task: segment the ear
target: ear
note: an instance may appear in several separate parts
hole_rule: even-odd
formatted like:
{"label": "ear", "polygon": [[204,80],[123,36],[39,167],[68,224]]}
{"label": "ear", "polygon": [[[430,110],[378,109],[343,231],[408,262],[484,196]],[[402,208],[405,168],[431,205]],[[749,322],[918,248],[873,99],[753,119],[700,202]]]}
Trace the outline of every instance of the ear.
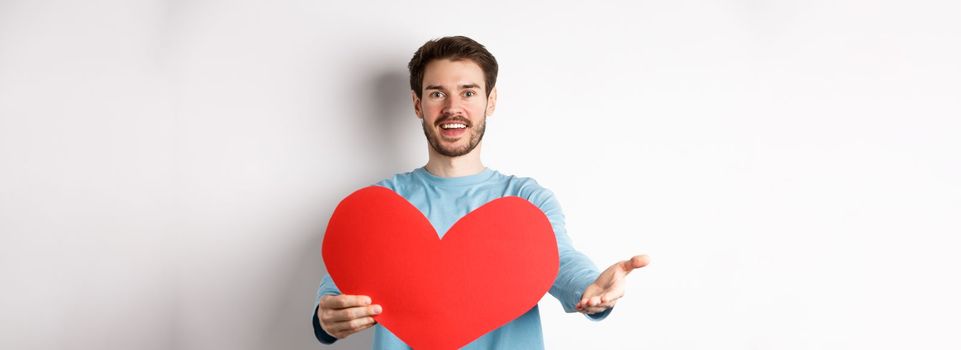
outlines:
{"label": "ear", "polygon": [[495,86],[492,90],[490,96],[488,96],[488,101],[487,105],[486,116],[488,116],[492,115],[494,111],[496,106],[497,94],[497,87]]}
{"label": "ear", "polygon": [[417,96],[414,90],[411,90],[411,96],[414,109],[416,115],[419,119],[423,119],[423,112],[421,108],[420,100]]}

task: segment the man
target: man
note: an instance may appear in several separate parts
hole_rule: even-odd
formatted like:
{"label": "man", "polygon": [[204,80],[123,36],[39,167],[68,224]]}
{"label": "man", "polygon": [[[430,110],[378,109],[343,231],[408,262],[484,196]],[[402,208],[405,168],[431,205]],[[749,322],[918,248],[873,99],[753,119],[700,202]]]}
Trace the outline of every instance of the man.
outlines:
{"label": "man", "polygon": [[[552,224],[558,245],[560,267],[558,275],[549,292],[560,301],[566,312],[583,312],[589,319],[600,320],[606,317],[624,292],[625,277],[631,270],[645,266],[648,262],[647,256],[639,255],[613,265],[601,273],[585,255],[573,249],[564,225],[564,216],[552,192],[540,186],[534,179],[504,175],[483,165],[480,158],[481,142],[486,128],[486,117],[494,112],[497,95],[495,85],[498,67],[495,58],[481,45],[468,37],[456,36],[429,41],[418,49],[409,63],[411,94],[416,115],[421,121],[428,143],[429,161],[425,166],[381,181],[377,185],[389,188],[408,200],[426,216],[441,236],[460,218],[489,201],[505,196],[516,196],[527,199],[542,210]],[[368,328],[375,327],[373,349],[410,349],[400,339],[374,321],[373,316],[383,312],[382,307],[369,297],[361,295],[342,295],[329,276],[325,276],[318,289],[313,320],[315,334],[321,342],[328,344]],[[532,309],[514,320],[484,335],[467,345],[464,349],[535,349],[544,347],[538,308],[536,304]]]}

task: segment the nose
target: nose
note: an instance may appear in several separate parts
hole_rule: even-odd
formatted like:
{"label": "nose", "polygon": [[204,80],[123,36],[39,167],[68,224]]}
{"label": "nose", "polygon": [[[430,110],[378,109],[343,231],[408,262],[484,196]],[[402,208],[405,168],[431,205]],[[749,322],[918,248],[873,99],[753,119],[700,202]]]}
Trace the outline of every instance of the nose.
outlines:
{"label": "nose", "polygon": [[463,100],[459,95],[454,94],[445,100],[442,112],[446,115],[463,115]]}

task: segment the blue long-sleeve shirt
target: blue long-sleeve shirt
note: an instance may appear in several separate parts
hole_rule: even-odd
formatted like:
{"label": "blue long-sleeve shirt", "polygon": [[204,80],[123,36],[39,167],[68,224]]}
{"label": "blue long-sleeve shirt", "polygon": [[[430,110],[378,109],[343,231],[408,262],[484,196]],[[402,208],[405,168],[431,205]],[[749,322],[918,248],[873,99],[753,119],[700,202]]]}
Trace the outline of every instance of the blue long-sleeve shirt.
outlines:
{"label": "blue long-sleeve shirt", "polygon": [[[551,191],[541,186],[532,178],[508,176],[488,168],[477,174],[459,177],[437,177],[422,167],[409,172],[398,174],[375,184],[393,190],[417,208],[425,215],[438,233],[442,237],[455,222],[473,210],[495,199],[506,196],[517,196],[528,200],[543,211],[552,225],[558,246],[559,260],[559,272],[549,291],[559,301],[566,312],[577,312],[575,306],[580,299],[585,288],[595,281],[600,272],[588,257],[574,249],[565,229],[564,216],[558,203]],[[510,322],[480,337],[462,349],[542,349],[544,345],[538,306],[536,304],[532,309]],[[337,340],[321,329],[316,316],[320,298],[326,294],[337,295],[340,291],[327,274],[322,280],[316,294],[312,317],[315,335],[322,343],[330,344]],[[411,349],[381,324],[375,324],[373,350]],[[599,320],[606,318],[612,308],[596,314],[586,315],[588,319]]]}

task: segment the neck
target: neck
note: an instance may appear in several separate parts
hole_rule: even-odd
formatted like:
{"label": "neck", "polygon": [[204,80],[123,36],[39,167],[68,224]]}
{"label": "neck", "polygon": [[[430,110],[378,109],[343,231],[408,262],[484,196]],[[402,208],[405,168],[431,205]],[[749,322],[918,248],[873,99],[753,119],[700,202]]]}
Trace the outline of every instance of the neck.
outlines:
{"label": "neck", "polygon": [[427,171],[436,176],[443,177],[456,177],[473,175],[482,172],[485,168],[480,159],[480,151],[482,144],[479,144],[469,153],[459,157],[448,157],[437,153],[428,143],[429,155],[429,160],[425,167]]}

